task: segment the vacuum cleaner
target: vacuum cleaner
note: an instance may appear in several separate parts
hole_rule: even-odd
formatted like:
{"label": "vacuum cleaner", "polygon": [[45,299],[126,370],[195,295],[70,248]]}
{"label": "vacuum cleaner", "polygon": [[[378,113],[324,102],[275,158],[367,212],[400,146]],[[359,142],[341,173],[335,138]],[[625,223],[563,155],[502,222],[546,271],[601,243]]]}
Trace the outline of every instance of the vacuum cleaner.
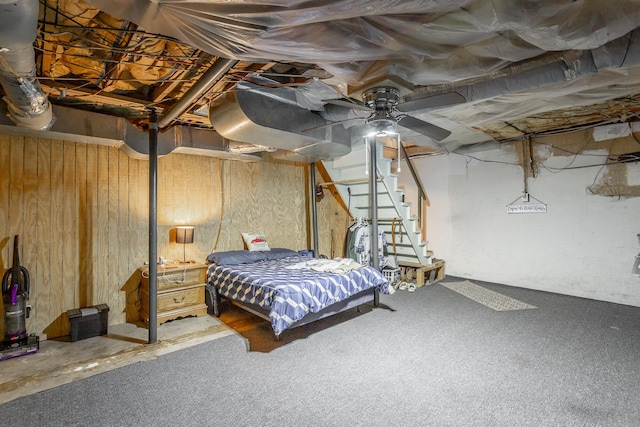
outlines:
{"label": "vacuum cleaner", "polygon": [[12,267],[6,271],[2,279],[2,294],[4,310],[4,338],[0,346],[0,361],[37,352],[39,348],[39,337],[34,334],[27,334],[26,321],[30,314],[31,306],[27,305],[29,297],[30,281],[29,274],[26,268],[20,265],[18,249],[18,234],[14,238],[13,263]]}

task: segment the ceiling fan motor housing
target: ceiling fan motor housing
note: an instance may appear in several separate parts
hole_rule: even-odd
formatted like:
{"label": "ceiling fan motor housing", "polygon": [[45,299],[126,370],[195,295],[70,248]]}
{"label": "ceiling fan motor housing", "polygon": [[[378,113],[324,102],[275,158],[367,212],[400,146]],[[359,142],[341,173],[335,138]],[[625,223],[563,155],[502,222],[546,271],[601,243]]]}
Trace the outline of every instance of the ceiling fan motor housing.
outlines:
{"label": "ceiling fan motor housing", "polygon": [[397,132],[397,119],[391,114],[393,109],[397,106],[400,94],[397,89],[390,87],[377,87],[368,91],[363,94],[363,101],[367,106],[373,110],[371,116],[367,119],[367,123],[374,133],[381,135],[388,133],[393,133]]}
{"label": "ceiling fan motor housing", "polygon": [[390,87],[375,87],[363,94],[363,102],[372,109],[378,111],[378,110],[389,111],[395,107],[398,103],[400,94],[397,89]]}

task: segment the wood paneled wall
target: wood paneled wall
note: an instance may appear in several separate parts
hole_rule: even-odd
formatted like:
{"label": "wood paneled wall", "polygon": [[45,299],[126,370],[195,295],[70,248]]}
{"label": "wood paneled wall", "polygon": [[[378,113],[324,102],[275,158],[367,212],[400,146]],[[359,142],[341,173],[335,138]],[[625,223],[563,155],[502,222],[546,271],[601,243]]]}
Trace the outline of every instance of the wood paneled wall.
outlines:
{"label": "wood paneled wall", "polygon": [[[104,303],[110,306],[109,324],[136,320],[139,301],[137,270],[148,258],[148,161],[131,158],[116,148],[80,143],[15,136],[0,135],[0,266],[2,270],[11,267],[14,235],[20,235],[20,261],[30,271],[32,316],[27,321],[27,331],[51,338],[68,334],[67,310]],[[180,261],[186,248],[186,258],[203,261],[217,243],[217,250],[242,249],[241,232],[263,230],[271,247],[287,247],[298,250],[311,247],[308,201],[308,165],[268,162],[246,163],[201,156],[170,154],[159,159],[158,182],[158,255]],[[342,245],[345,215],[338,203],[328,194],[318,206],[321,253],[330,255],[331,249]],[[170,240],[170,231],[177,225],[195,225],[195,243],[184,247]]]}

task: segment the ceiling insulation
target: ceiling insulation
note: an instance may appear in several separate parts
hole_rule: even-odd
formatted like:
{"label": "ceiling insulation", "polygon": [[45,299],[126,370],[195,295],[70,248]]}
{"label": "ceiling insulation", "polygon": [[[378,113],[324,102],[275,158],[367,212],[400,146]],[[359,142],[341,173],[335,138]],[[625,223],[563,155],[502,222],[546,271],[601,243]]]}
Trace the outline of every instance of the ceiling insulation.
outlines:
{"label": "ceiling insulation", "polygon": [[[29,112],[34,99],[41,101],[38,113],[48,104],[123,118],[142,132],[147,128],[150,108],[155,109],[166,127],[182,126],[226,134],[221,137],[236,143],[278,148],[274,155],[305,162],[339,155],[363,135],[363,125],[344,119],[334,126],[327,99],[361,102],[360,95],[383,83],[401,91],[400,103],[418,102],[436,94],[459,93],[467,100],[464,104],[412,111],[412,117],[451,132],[443,141],[436,141],[421,132],[402,128],[402,139],[415,153],[456,151],[481,144],[509,143],[520,138],[603,124],[636,122],[640,108],[640,10],[636,0],[620,0],[614,4],[591,1],[519,0],[394,1],[340,0],[314,5],[302,0],[187,2],[171,0],[40,0],[0,0],[0,6],[19,5],[38,11],[31,27],[19,24],[33,38],[20,46],[33,47],[33,71],[18,72],[5,64],[16,45],[10,18],[0,29],[0,76],[8,112],[22,104],[23,126],[38,115]],[[236,108],[241,90],[254,92],[249,97],[271,95],[269,106],[263,112],[241,103],[237,122],[211,122],[207,114]],[[206,87],[197,91],[209,69],[232,60],[232,65]],[[25,101],[14,89],[26,81],[33,85],[32,97]],[[52,117],[43,118],[32,129],[55,127]],[[307,130],[313,124],[326,126],[312,136]],[[362,118],[362,113],[346,110],[339,115]],[[241,123],[249,123],[253,131],[238,132]]]}

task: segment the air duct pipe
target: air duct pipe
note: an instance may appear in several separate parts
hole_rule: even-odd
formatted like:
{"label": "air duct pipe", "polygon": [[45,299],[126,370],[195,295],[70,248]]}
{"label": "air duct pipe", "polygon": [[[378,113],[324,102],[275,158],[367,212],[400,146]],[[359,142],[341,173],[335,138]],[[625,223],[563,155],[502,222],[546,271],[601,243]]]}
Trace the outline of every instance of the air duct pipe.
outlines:
{"label": "air duct pipe", "polygon": [[181,98],[176,104],[165,113],[158,123],[160,129],[165,127],[189,108],[207,91],[227,73],[239,61],[228,59],[218,59],[187,92]]}
{"label": "air duct pipe", "polygon": [[51,105],[36,78],[35,55],[33,44],[36,39],[39,5],[39,0],[22,0],[14,1],[0,0],[0,83],[5,94],[4,99],[8,107],[9,116],[16,125],[35,130],[46,130],[50,128],[54,121]]}
{"label": "air duct pipe", "polygon": [[460,93],[469,102],[478,101],[493,98],[501,95],[518,93],[543,87],[592,75],[604,70],[636,66],[640,64],[640,32],[635,30],[602,46],[594,49],[581,51],[567,51],[559,60],[535,67],[528,64],[519,65],[497,72],[490,80],[450,87],[443,91],[418,90],[404,100],[407,102],[414,101],[432,95],[454,91]]}

